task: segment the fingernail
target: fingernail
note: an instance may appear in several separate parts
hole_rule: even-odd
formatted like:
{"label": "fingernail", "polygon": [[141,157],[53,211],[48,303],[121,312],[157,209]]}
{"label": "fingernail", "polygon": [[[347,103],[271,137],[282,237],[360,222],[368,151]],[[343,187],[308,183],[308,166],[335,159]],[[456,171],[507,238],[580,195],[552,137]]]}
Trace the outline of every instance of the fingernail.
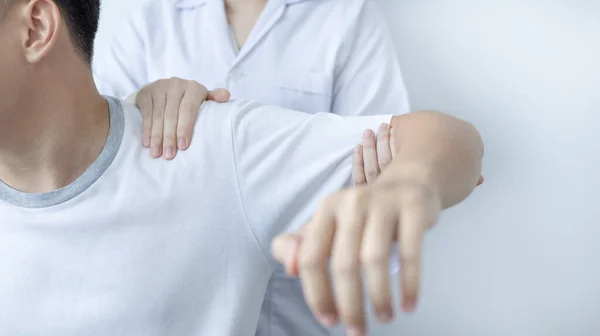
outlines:
{"label": "fingernail", "polygon": [[369,139],[375,136],[374,135],[374,134],[372,130],[366,130],[363,134],[363,136],[365,139]]}
{"label": "fingernail", "polygon": [[377,319],[381,322],[385,322],[383,323],[390,322],[392,319],[392,314],[388,312],[381,312],[377,313]]}
{"label": "fingernail", "polygon": [[354,327],[350,327],[347,331],[348,332],[348,336],[363,336],[365,335],[365,331],[361,328]]}
{"label": "fingernail", "polygon": [[320,323],[328,327],[335,327],[337,324],[338,323],[337,318],[336,318],[332,315],[323,315],[318,318]]}
{"label": "fingernail", "polygon": [[174,153],[175,153],[173,148],[172,147],[168,147],[167,149],[166,147],[165,154],[165,158],[170,159],[174,158]]}
{"label": "fingernail", "polygon": [[294,240],[289,249],[289,254],[287,258],[288,275],[294,277],[298,276],[297,255],[298,255],[299,243],[297,240]]}
{"label": "fingernail", "polygon": [[389,125],[385,123],[382,123],[379,128],[380,131],[383,131],[388,129],[389,127]]}
{"label": "fingernail", "polygon": [[416,307],[416,305],[414,301],[407,301],[403,303],[403,310],[406,312],[413,312]]}
{"label": "fingernail", "polygon": [[143,138],[143,146],[147,148],[150,146],[150,137],[147,136]]}
{"label": "fingernail", "polygon": [[184,137],[180,137],[179,139],[178,137],[178,148],[181,149],[185,149],[186,145],[186,141]]}
{"label": "fingernail", "polygon": [[151,156],[155,158],[156,158],[160,157],[161,153],[161,149],[160,146],[153,146],[151,150]]}

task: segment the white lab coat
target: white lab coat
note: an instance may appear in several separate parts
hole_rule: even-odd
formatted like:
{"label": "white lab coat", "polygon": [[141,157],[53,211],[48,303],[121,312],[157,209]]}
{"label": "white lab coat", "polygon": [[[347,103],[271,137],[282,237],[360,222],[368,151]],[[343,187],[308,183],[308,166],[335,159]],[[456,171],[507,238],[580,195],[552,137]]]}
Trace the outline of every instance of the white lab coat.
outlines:
{"label": "white lab coat", "polygon": [[[380,10],[371,0],[270,0],[244,46],[238,51],[227,22],[223,0],[145,0],[137,10],[128,16],[124,26],[117,29],[107,50],[97,50],[93,63],[94,77],[101,94],[125,97],[149,83],[163,78],[176,77],[194,80],[211,88],[229,88],[233,98],[245,98],[296,110],[313,113],[326,111],[342,115],[401,114],[409,112],[408,98],[392,42]],[[313,318],[304,301],[299,283],[286,277],[278,270],[272,278],[265,299],[256,335],[265,336],[304,335],[322,335],[329,334]]]}

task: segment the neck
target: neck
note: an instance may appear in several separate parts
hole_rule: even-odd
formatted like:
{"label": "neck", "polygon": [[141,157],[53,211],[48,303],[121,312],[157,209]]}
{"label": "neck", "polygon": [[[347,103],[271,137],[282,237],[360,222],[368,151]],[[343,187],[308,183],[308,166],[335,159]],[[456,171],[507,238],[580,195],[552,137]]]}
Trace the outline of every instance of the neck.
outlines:
{"label": "neck", "polygon": [[35,84],[14,100],[14,104],[9,105],[7,115],[11,116],[0,125],[0,180],[16,190],[32,193],[38,193],[56,190],[73,182],[93,163],[102,149],[108,134],[109,120],[107,103],[96,89],[89,69],[76,69],[86,64],[69,64],[69,69],[36,69],[36,79]]}
{"label": "neck", "polygon": [[250,7],[254,8],[256,7],[263,8],[269,0],[225,0],[225,5],[228,10],[235,10],[239,8],[246,8]]}

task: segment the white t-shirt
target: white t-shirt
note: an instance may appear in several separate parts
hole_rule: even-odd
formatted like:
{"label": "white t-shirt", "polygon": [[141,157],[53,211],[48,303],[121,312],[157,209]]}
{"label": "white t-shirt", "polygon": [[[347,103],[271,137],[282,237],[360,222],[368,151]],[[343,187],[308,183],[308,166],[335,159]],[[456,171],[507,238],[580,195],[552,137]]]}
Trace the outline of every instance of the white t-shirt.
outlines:
{"label": "white t-shirt", "polygon": [[134,107],[109,97],[111,127],[104,150],[93,165],[73,184],[53,192],[40,194],[22,193],[0,183],[0,335],[69,336],[103,335],[146,336],[181,336],[254,335],[268,283],[276,265],[270,254],[270,242],[276,234],[305,225],[321,199],[347,185],[350,180],[352,150],[365,128],[376,129],[381,123],[390,121],[390,116],[342,117],[330,114],[311,115],[238,100],[227,104],[205,103],[199,115],[193,145],[171,162],[151,159],[140,143],[141,115]]}

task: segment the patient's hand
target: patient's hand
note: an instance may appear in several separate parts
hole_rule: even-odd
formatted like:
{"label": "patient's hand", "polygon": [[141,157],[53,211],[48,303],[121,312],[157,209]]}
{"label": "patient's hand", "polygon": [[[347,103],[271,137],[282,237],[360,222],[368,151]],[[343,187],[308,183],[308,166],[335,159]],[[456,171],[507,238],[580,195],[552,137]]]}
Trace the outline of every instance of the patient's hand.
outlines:
{"label": "patient's hand", "polygon": [[[285,266],[288,275],[300,278],[307,303],[320,322],[331,328],[341,321],[347,329],[357,331],[356,335],[364,335],[366,330],[365,303],[370,301],[380,322],[390,322],[394,315],[388,259],[393,250],[394,243],[398,243],[401,266],[402,309],[407,312],[415,310],[421,279],[422,242],[425,231],[436,223],[441,210],[440,196],[435,181],[423,178],[420,173],[406,173],[403,179],[392,182],[379,180],[371,184],[341,191],[327,198],[319,208],[309,223],[296,232],[279,235],[272,243],[272,252],[275,259]],[[362,295],[365,287],[367,296]]]}
{"label": "patient's hand", "polygon": [[372,183],[391,162],[396,152],[394,134],[391,130],[390,125],[386,124],[382,124],[376,134],[370,129],[365,131],[363,135],[362,144],[356,146],[353,158],[353,171],[352,169],[353,181],[355,186]]}
{"label": "patient's hand", "polygon": [[228,102],[231,93],[224,89],[210,91],[204,86],[194,81],[173,78],[159,80],[145,87],[138,92],[135,102],[142,112],[143,120],[143,145],[150,149],[150,153],[153,158],[158,158],[162,156],[166,159],[171,160],[176,156],[177,150],[186,150],[190,144],[197,114],[201,104],[207,100],[213,100],[219,102]]}

